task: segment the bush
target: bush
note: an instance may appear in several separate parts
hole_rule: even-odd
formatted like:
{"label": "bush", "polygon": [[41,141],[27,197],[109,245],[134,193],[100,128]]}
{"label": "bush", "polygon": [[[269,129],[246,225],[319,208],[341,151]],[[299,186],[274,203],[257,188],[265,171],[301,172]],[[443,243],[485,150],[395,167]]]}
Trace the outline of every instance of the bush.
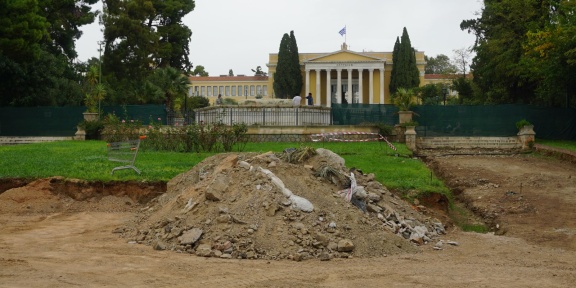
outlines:
{"label": "bush", "polygon": [[131,120],[121,119],[116,116],[112,114],[108,114],[103,121],[104,128],[102,130],[102,137],[104,141],[111,142],[118,142],[130,140],[138,139],[141,134],[140,131],[142,127],[142,124],[140,120]]}
{"label": "bush", "polygon": [[223,98],[223,105],[238,105],[238,103],[235,99],[231,98]]}
{"label": "bush", "polygon": [[77,125],[86,131],[86,140],[97,140],[101,139],[101,135],[104,128],[104,122],[100,120],[90,121],[83,120]]}
{"label": "bush", "polygon": [[533,125],[530,122],[525,119],[523,119],[521,120],[517,122],[516,121],[516,126],[519,131],[522,127],[526,126],[528,126]]}
{"label": "bush", "polygon": [[180,152],[218,152],[222,151],[229,152],[237,144],[245,144],[246,138],[247,127],[244,123],[227,126],[221,123],[211,124],[193,124],[179,127],[163,126],[158,122],[152,121],[145,131],[147,138],[141,145],[143,150],[167,151]]}

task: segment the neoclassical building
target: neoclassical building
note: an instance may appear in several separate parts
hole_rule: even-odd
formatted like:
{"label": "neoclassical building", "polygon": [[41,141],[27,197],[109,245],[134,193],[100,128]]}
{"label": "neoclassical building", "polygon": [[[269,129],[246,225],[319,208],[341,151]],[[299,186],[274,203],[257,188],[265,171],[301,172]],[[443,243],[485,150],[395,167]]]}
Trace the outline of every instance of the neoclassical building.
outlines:
{"label": "neoclassical building", "polygon": [[[330,107],[332,103],[342,103],[391,104],[391,98],[389,94],[389,86],[392,67],[392,52],[357,52],[349,50],[345,42],[340,50],[330,53],[300,53],[301,72],[304,84],[301,96],[312,94],[315,105]],[[269,54],[268,73],[268,93],[272,98],[276,97],[273,90],[274,76],[278,59],[278,54]],[[417,66],[420,72],[420,79],[421,85],[425,85],[424,71],[425,65],[424,52],[416,51]]]}

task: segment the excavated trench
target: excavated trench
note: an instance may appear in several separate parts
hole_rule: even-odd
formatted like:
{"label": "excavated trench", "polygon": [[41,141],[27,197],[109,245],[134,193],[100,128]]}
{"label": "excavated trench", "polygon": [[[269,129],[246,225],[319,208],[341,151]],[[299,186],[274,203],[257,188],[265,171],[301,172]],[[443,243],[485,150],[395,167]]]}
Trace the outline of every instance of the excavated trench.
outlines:
{"label": "excavated trench", "polygon": [[0,179],[0,194],[11,189],[27,186],[36,181],[47,181],[48,190],[55,195],[64,195],[78,201],[83,201],[91,199],[99,199],[106,196],[128,197],[133,201],[140,204],[144,204],[156,197],[166,192],[166,183],[162,182],[138,182],[134,181],[122,182],[110,182],[88,181],[73,179],[65,179],[61,177],[53,177],[51,178],[39,180],[35,179],[30,179],[8,178]]}

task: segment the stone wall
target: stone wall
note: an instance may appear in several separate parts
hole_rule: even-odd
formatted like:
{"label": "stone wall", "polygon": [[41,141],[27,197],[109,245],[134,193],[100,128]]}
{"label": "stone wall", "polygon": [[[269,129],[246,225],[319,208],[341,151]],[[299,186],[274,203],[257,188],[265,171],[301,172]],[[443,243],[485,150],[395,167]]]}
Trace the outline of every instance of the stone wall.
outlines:
{"label": "stone wall", "polygon": [[457,148],[466,149],[478,148],[499,149],[522,149],[522,144],[517,136],[512,136],[510,137],[416,137],[416,147],[419,149],[428,149],[449,148],[453,149]]}
{"label": "stone wall", "polygon": [[8,136],[4,137],[0,137],[0,145],[6,145],[27,144],[32,143],[47,142],[67,140],[74,140],[74,137],[45,137],[13,136]]}

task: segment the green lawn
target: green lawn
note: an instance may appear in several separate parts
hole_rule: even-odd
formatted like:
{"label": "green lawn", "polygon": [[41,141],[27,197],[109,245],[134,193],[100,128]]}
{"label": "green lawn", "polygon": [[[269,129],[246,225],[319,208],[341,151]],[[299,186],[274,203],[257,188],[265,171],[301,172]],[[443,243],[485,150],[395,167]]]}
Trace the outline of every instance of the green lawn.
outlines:
{"label": "green lawn", "polygon": [[576,141],[560,140],[547,140],[537,139],[536,142],[538,144],[546,145],[548,146],[566,149],[574,151],[576,151]]}
{"label": "green lawn", "polygon": [[[187,171],[205,158],[214,154],[208,153],[183,153],[148,151],[140,151],[136,161],[136,167],[143,171],[141,175],[136,174],[133,170],[118,170],[114,175],[110,175],[111,169],[120,163],[108,161],[106,143],[102,141],[60,141],[55,142],[8,146],[0,146],[0,178],[41,178],[55,176],[82,179],[90,181],[167,181],[180,173]],[[385,143],[375,142],[334,143],[316,143],[247,143],[243,150],[247,152],[265,152],[269,151],[280,152],[289,147],[297,148],[303,145],[329,149],[343,157],[346,161],[346,167],[354,167],[361,170],[365,173],[374,173],[377,179],[389,188],[403,191],[414,190],[421,192],[433,192],[449,195],[448,190],[441,181],[432,176],[430,171],[420,160],[411,158],[411,152],[402,144],[394,143],[398,149],[397,153],[391,149]]]}

